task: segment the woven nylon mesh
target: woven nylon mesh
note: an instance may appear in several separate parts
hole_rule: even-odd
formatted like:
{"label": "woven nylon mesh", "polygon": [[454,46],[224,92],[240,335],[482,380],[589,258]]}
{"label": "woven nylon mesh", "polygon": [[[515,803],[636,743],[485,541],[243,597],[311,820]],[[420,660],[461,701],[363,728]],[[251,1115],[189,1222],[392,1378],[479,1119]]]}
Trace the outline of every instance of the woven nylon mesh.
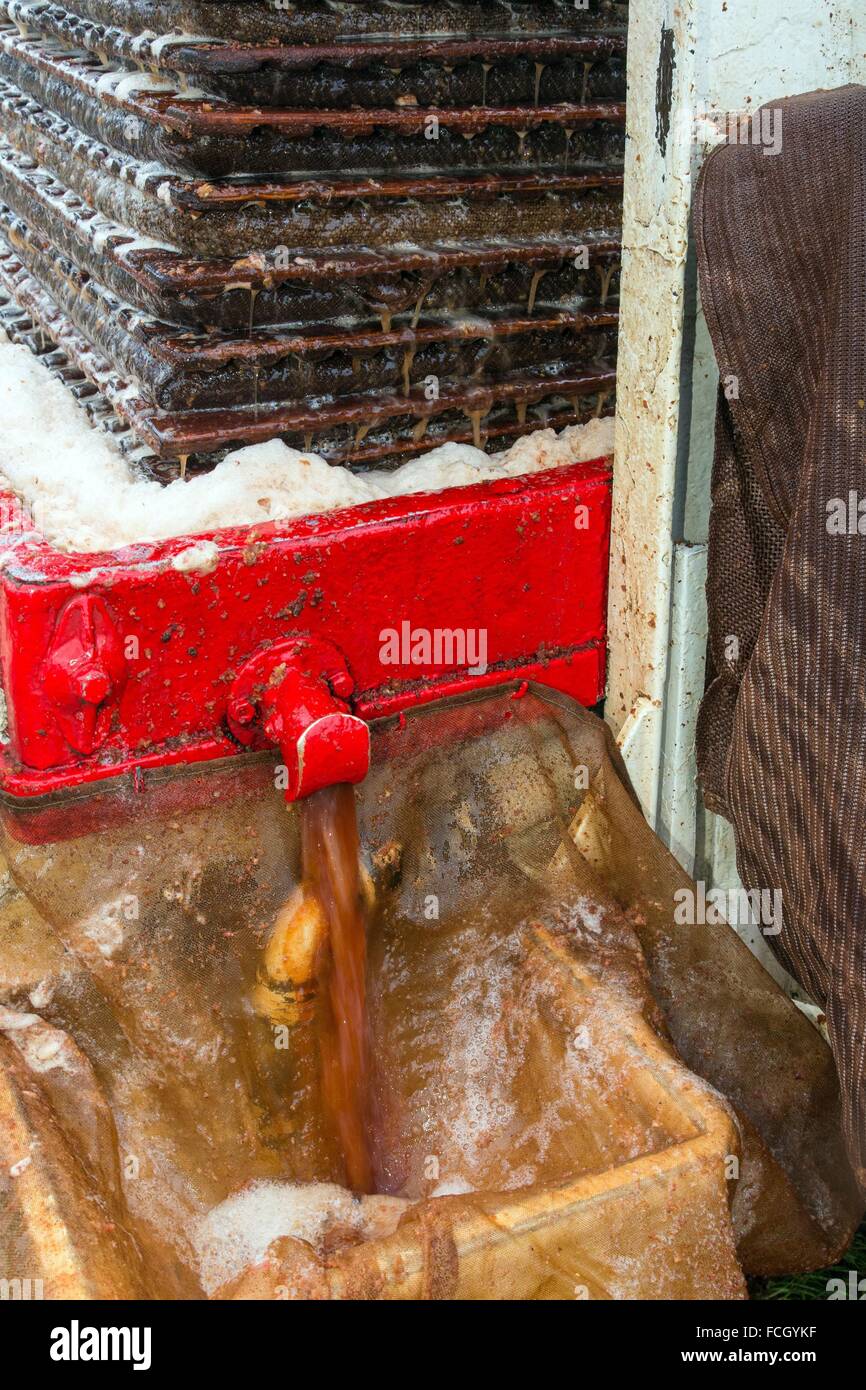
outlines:
{"label": "woven nylon mesh", "polygon": [[[296,812],[285,810],[268,762],[172,778],[143,792],[100,793],[57,808],[69,838],[57,839],[49,817],[7,817],[5,849],[13,875],[30,903],[34,943],[51,932],[65,951],[38,968],[41,1028],[61,1037],[108,1124],[88,1145],[102,1157],[87,1170],[93,1190],[72,1225],[111,1211],[115,1262],[129,1272],[121,1234],[132,1234],[149,1292],[226,1296],[364,1297],[740,1297],[742,1266],[759,1273],[816,1267],[843,1249],[860,1210],[842,1149],[835,1073],[826,1045],[728,928],[675,926],[675,895],[690,883],[642,820],[604,725],[563,697],[538,690],[443,703],[375,728],[373,770],[357,793],[361,839],[374,897],[369,930],[369,1022],[374,1071],[370,1109],[377,1191],[406,1203],[397,1231],[365,1242],[337,1229],[325,1250],[283,1239],[262,1265],[241,1237],[202,1267],[200,1232],[212,1211],[253,1181],[343,1181],[342,1157],[318,1101],[315,981],[279,1049],[270,1006],[286,1006],[261,973],[277,912],[299,877]],[[86,1151],[55,1088],[66,1073],[43,1069],[22,1087],[40,1086],[70,1147]],[[32,1012],[35,980],[23,977],[19,949],[6,1001]],[[62,1168],[52,1133],[40,1160],[52,1189]],[[11,1052],[30,1035],[4,1019]]]}
{"label": "woven nylon mesh", "polygon": [[[864,223],[866,89],[854,86],[781,101],[774,107],[782,151],[769,156],[760,144],[723,145],[706,160],[695,205],[702,298],[723,381],[735,386],[719,404],[710,535],[708,595],[714,676],[701,712],[697,746],[706,803],[734,822],[740,875],[747,886],[781,892],[785,928],[770,944],[808,993],[825,1009],[842,1085],[849,1152],[862,1181],[866,1182],[866,861],[864,728],[866,713],[860,655],[866,564],[857,508],[866,455],[866,391]],[[829,517],[837,505],[847,518],[839,535]]]}

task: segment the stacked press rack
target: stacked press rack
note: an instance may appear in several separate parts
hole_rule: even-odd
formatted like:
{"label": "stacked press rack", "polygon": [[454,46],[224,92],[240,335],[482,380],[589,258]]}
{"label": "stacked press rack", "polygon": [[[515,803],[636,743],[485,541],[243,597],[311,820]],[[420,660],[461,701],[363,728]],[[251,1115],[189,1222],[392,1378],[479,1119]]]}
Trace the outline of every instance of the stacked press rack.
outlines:
{"label": "stacked press rack", "polygon": [[7,332],[28,342],[114,432],[141,467],[163,480],[210,467],[231,449],[275,438],[353,467],[396,462],[451,440],[498,448],[543,425],[562,427],[614,407],[625,87],[625,5],[596,0],[583,10],[566,1],[342,5],[316,0],[279,7],[231,0],[74,0],[74,9],[37,0],[5,0],[0,45],[0,276]]}

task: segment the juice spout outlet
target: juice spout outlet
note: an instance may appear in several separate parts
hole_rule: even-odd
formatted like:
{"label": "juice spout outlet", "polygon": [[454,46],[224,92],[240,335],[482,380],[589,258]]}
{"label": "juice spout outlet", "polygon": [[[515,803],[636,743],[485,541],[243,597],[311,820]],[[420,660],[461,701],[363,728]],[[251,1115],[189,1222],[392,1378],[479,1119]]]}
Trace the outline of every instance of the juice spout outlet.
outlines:
{"label": "juice spout outlet", "polygon": [[370,768],[370,736],[367,724],[352,712],[350,699],[355,685],[341,652],[331,644],[317,639],[298,639],[274,645],[256,654],[237,676],[228,705],[228,722],[234,736],[250,747],[277,746],[286,770],[286,799],[292,802],[335,784],[361,782]]}

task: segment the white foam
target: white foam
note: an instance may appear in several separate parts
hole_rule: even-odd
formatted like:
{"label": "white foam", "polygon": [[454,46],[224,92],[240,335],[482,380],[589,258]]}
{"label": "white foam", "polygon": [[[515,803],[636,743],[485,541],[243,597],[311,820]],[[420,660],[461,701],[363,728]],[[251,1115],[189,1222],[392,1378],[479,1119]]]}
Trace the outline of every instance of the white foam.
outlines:
{"label": "white foam", "polygon": [[453,1179],[444,1181],[434,1188],[430,1195],[433,1199],[451,1196],[466,1195],[474,1193],[476,1189],[464,1178],[457,1177]]}
{"label": "white foam", "polygon": [[75,1075],[77,1062],[74,1044],[65,1032],[46,1023],[37,1015],[2,1006],[0,1010],[0,1032],[6,1035],[19,1051],[29,1069],[34,1072],[41,1073],[60,1069]]}
{"label": "white foam", "polygon": [[173,568],[182,573],[210,573],[217,567],[219,560],[219,549],[213,541],[202,541],[188,547],[173,558],[172,563]]}
{"label": "white foam", "polygon": [[239,1275],[245,1269],[260,1262],[274,1242],[287,1236],[305,1242],[320,1251],[328,1233],[336,1227],[344,1227],[364,1239],[382,1238],[392,1233],[409,1204],[400,1198],[377,1196],[358,1198],[338,1185],[325,1183],[285,1183],[257,1180],[213,1208],[200,1222],[192,1239],[199,1260],[201,1285],[208,1294]]}
{"label": "white foam", "polygon": [[[0,408],[4,422],[0,440],[0,479],[29,506],[36,526],[58,549],[88,553],[265,522],[283,521],[385,498],[517,476],[611,454],[613,447],[613,420],[605,419],[567,429],[558,435],[548,428],[521,439],[507,452],[491,457],[467,445],[448,444],[391,472],[375,471],[358,476],[311,453],[300,453],[275,440],[233,452],[210,473],[164,486],[136,474],[111,437],[94,430],[68,390],[24,347],[0,340]],[[196,565],[214,559],[196,551]]]}
{"label": "white foam", "polygon": [[125,898],[119,898],[111,902],[104,903],[90,916],[78,924],[78,930],[101,956],[108,959],[124,944],[125,937],[124,924],[127,902]]}
{"label": "white foam", "polygon": [[582,925],[589,931],[597,935],[601,934],[605,915],[605,908],[587,897],[582,897],[574,904],[574,911]]}

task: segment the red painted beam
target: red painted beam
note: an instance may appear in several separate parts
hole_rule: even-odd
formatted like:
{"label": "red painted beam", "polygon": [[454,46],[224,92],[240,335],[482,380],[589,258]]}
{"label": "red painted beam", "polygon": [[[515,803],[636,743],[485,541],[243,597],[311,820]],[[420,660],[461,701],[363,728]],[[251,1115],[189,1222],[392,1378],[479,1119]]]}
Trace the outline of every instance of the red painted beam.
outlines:
{"label": "red painted beam", "polygon": [[603,459],[527,477],[384,501],[287,523],[215,532],[215,566],[207,572],[183,570],[192,538],[134,546],[107,555],[68,555],[21,533],[27,526],[8,497],[2,511],[0,574],[0,660],[9,713],[9,739],[0,762],[0,788],[12,796],[32,796],[135,770],[233,756],[242,750],[226,718],[234,684],[252,655],[289,638],[323,638],[342,653],[354,686],[351,707],[365,718],[450,693],[516,678],[547,682],[591,706],[602,697],[610,505],[610,464]]}

